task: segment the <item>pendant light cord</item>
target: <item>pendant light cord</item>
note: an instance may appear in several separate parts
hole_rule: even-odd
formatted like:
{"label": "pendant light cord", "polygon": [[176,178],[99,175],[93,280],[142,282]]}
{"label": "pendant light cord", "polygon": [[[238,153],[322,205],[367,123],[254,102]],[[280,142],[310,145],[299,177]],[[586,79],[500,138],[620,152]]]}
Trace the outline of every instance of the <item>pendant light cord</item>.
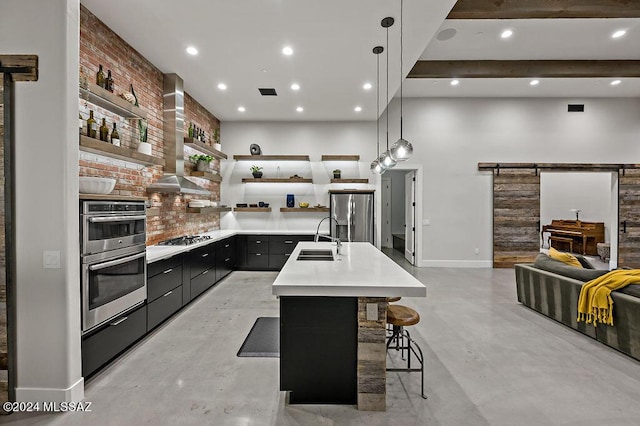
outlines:
{"label": "pendant light cord", "polygon": [[379,95],[380,89],[379,91],[380,77],[379,78],[380,70],[379,61],[380,57],[379,54],[376,54],[377,62],[377,84],[376,88],[377,88],[376,98],[377,102],[376,107],[377,125],[377,129],[376,137],[377,145],[376,158],[378,158],[380,154],[379,141],[379,120],[380,116],[379,111]]}
{"label": "pendant light cord", "polygon": [[400,48],[401,52],[400,57],[400,78],[401,82],[400,89],[400,111],[401,115],[400,120],[400,139],[403,139],[403,0],[400,0],[401,4],[400,23]]}
{"label": "pendant light cord", "polygon": [[386,31],[386,43],[387,47],[386,60],[386,146],[387,152],[389,149],[389,130],[388,132],[389,124],[388,120],[389,116],[389,58],[388,54],[389,38],[389,30],[387,26]]}

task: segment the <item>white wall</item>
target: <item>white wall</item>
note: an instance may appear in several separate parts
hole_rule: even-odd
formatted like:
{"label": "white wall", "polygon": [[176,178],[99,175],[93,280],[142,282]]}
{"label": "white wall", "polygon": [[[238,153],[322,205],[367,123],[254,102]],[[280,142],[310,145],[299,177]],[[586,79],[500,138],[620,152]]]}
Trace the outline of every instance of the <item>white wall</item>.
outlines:
{"label": "white wall", "polygon": [[[250,143],[259,143],[264,155],[309,155],[311,162],[267,161],[260,162],[227,160],[222,162],[221,171],[223,178],[221,189],[221,203],[234,206],[238,203],[248,203],[269,202],[272,213],[248,213],[234,212],[221,215],[221,229],[263,229],[315,231],[319,221],[329,213],[281,213],[279,209],[286,206],[286,194],[294,194],[297,208],[299,202],[309,202],[311,206],[318,204],[329,206],[328,188],[374,188],[375,180],[369,169],[369,164],[375,156],[375,123],[353,122],[331,123],[311,122],[290,123],[268,122],[223,122],[221,130],[222,150],[232,159],[235,154],[248,155]],[[287,177],[297,174],[305,178],[312,177],[315,184],[293,183],[242,183],[242,178],[252,178],[249,168],[254,164],[264,167],[263,177]],[[337,168],[341,169],[343,178],[370,178],[370,184],[330,184],[332,171]],[[322,154],[326,155],[343,154],[361,155],[361,162],[320,162]],[[324,222],[322,230],[328,231],[328,221]]]}
{"label": "white wall", "polygon": [[[404,105],[404,136],[414,145],[414,156],[406,166],[423,166],[424,188],[421,195],[423,216],[431,224],[422,226],[422,266],[467,266],[490,267],[492,263],[492,173],[478,172],[477,162],[637,162],[640,154],[640,100],[631,98],[615,99],[486,99],[482,98],[438,99],[407,98]],[[248,154],[249,143],[259,143],[267,154],[291,153],[310,154],[317,160],[320,154],[353,153],[362,155],[365,170],[375,151],[375,123],[316,123],[259,123],[225,122],[222,127],[221,137],[224,152]],[[239,175],[226,173],[222,188],[222,199],[229,204],[245,197],[245,191],[255,191],[237,185]],[[317,220],[282,218],[276,221],[277,214],[267,219],[268,227],[286,229],[293,226],[312,227]],[[222,220],[223,227],[245,226],[258,227],[264,222],[260,217],[246,219],[228,214]],[[399,103],[395,99],[390,106],[390,140],[398,139]],[[585,113],[567,113],[567,103],[585,102]],[[314,196],[320,200],[326,190],[315,187]],[[273,197],[285,197],[277,193],[286,191],[282,188],[274,191]],[[228,163],[233,169],[248,166]]]}
{"label": "white wall", "polygon": [[540,176],[541,196],[540,211],[541,225],[550,224],[553,219],[564,219],[575,220],[575,215],[570,209],[580,209],[579,219],[584,221],[605,223],[605,241],[610,242],[611,222],[611,210],[612,196],[611,192],[612,180],[611,173],[590,172],[543,172]]}
{"label": "white wall", "polygon": [[[17,383],[16,396],[19,401],[78,401],[84,397],[80,347],[81,340],[78,229],[78,141],[77,137],[79,30],[79,0],[1,0],[0,5],[0,54],[37,54],[39,58],[39,78],[37,82],[16,83],[15,98],[16,185],[17,289]],[[61,269],[43,269],[43,254],[45,250],[59,251],[61,256]]]}

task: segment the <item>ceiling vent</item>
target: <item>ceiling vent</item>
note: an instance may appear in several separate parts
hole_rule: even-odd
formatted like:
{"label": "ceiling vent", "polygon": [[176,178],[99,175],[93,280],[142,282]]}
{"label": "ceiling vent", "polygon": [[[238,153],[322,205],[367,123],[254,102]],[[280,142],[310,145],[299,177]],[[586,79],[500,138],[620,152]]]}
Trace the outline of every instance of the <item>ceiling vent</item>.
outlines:
{"label": "ceiling vent", "polygon": [[259,90],[262,96],[277,96],[276,90],[273,88],[259,88]]}
{"label": "ceiling vent", "polygon": [[568,104],[568,112],[584,112],[584,104]]}

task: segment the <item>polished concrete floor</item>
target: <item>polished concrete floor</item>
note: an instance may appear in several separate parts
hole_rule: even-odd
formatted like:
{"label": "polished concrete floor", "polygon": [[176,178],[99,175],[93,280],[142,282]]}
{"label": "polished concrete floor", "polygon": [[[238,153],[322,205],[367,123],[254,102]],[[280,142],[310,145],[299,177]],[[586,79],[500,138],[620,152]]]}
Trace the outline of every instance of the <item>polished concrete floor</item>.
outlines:
{"label": "polished concrete floor", "polygon": [[0,417],[0,423],[56,425],[393,425],[640,425],[640,363],[518,304],[516,300],[513,270],[412,268],[400,256],[391,252],[393,256],[428,287],[427,299],[404,298],[402,302],[418,310],[423,320],[411,331],[426,355],[426,401],[419,397],[419,373],[390,373],[388,379],[387,412],[361,412],[350,406],[289,406],[278,388],[278,358],[238,358],[235,354],[258,316],[278,316],[278,301],[270,293],[270,286],[277,273],[257,272],[235,272],[94,377],[86,384],[86,400],[92,402],[91,413],[42,414]]}

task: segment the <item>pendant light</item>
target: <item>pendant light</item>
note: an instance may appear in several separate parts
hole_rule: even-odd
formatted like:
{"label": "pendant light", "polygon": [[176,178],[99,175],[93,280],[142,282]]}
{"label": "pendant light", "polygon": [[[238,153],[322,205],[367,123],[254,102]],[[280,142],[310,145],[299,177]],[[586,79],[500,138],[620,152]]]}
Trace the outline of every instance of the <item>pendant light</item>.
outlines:
{"label": "pendant light", "polygon": [[379,75],[380,71],[379,56],[385,49],[381,46],[377,46],[373,48],[373,52],[376,56],[377,64],[377,75],[376,98],[377,102],[376,107],[376,112],[377,116],[376,123],[376,141],[377,143],[376,156],[375,160],[371,163],[370,168],[372,173],[377,174],[381,174],[384,170],[383,166],[379,163],[378,157],[380,152],[379,139],[379,92],[380,80]]}
{"label": "pendant light", "polygon": [[400,90],[400,137],[392,146],[390,152],[391,157],[396,161],[406,161],[413,155],[413,147],[411,143],[403,138],[403,0],[400,0],[401,4],[400,19]]}
{"label": "pendant light", "polygon": [[388,28],[393,25],[394,21],[393,17],[386,17],[381,22],[382,27],[387,29],[386,36],[387,47],[386,62],[386,146],[387,150],[381,154],[378,160],[386,170],[392,168],[396,165],[396,161],[391,156],[389,148],[389,104],[389,56],[388,52],[389,38]]}

